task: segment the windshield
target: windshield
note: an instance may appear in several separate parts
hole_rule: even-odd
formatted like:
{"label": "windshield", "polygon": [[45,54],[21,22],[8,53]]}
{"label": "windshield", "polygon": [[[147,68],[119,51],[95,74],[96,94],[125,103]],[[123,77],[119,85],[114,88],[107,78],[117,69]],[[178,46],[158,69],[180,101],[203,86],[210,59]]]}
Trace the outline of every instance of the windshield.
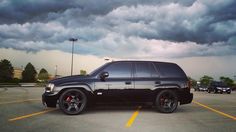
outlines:
{"label": "windshield", "polygon": [[107,65],[108,64],[110,63],[104,63],[106,64],[102,65],[91,72],[89,74],[90,76],[96,74],[99,70],[100,72],[100,68],[101,69]]}
{"label": "windshield", "polygon": [[214,85],[221,87],[226,87],[227,85],[222,82],[215,82]]}

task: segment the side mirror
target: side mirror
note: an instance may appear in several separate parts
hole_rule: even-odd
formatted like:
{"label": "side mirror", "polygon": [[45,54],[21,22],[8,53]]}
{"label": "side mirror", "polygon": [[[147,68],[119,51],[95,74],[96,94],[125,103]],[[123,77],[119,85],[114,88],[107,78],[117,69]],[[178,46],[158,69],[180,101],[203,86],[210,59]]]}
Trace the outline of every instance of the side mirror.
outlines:
{"label": "side mirror", "polygon": [[108,72],[102,72],[100,75],[100,79],[104,81],[106,77],[107,78],[109,75],[109,73]]}

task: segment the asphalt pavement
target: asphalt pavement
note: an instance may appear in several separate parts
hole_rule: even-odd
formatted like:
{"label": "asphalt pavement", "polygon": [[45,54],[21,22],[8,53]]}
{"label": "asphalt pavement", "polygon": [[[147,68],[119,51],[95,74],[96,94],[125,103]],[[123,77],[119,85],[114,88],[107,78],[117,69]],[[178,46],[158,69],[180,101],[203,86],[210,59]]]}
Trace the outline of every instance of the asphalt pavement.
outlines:
{"label": "asphalt pavement", "polygon": [[194,92],[194,100],[191,104],[179,106],[176,112],[169,114],[158,113],[155,109],[146,105],[139,106],[135,105],[100,105],[89,108],[82,115],[71,116],[63,114],[58,108],[54,109],[50,109],[46,108],[42,105],[41,98],[44,89],[39,87],[18,87],[8,88],[4,87],[0,89],[0,132],[36,132],[40,131],[45,132],[66,132],[64,131],[71,132],[119,132],[123,131],[134,132],[190,132],[236,132],[236,92],[232,92],[231,94],[216,94],[204,92]]}

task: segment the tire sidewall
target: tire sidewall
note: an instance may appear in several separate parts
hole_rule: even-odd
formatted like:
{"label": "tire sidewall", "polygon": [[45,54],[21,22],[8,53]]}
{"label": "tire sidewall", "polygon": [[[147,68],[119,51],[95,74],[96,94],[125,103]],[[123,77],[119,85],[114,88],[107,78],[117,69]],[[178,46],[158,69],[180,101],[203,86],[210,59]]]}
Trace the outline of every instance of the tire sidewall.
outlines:
{"label": "tire sidewall", "polygon": [[[87,97],[85,93],[81,90],[77,89],[70,89],[65,91],[60,95],[59,100],[59,107],[61,110],[62,111],[66,114],[71,115],[75,115],[79,114],[83,112],[87,105]],[[80,111],[74,112],[68,112],[64,107],[62,103],[65,95],[70,92],[79,92],[82,96],[84,100],[84,103],[79,110]]]}
{"label": "tire sidewall", "polygon": [[[172,90],[164,90],[160,91],[157,95],[155,102],[155,105],[158,111],[162,113],[172,113],[173,112],[177,109],[178,105],[178,97],[176,92]],[[175,107],[169,110],[168,111],[164,109],[159,105],[160,103],[160,97],[165,93],[168,92],[170,95],[171,93],[173,97],[174,95],[175,101],[174,99]]]}

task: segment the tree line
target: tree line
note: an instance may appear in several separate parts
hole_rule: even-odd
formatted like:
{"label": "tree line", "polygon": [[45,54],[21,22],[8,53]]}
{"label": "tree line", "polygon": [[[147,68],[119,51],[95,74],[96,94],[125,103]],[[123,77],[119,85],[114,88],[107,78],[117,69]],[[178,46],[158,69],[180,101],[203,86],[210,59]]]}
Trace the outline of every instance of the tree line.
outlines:
{"label": "tree line", "polygon": [[[28,82],[43,82],[43,83],[47,82],[49,78],[49,74],[47,70],[43,68],[37,74],[37,71],[34,66],[30,63],[28,63],[25,67],[22,72],[22,79],[14,78],[14,69],[10,61],[6,59],[4,59],[0,61],[0,83],[11,83]],[[80,70],[80,75],[85,75],[87,74],[86,70]]]}
{"label": "tree line", "polygon": [[[201,77],[199,81],[201,85],[208,86],[209,86],[209,84],[213,81],[214,81],[213,77],[207,75],[203,75],[205,76]],[[234,80],[228,77],[221,76],[220,78],[219,76],[219,80],[225,84],[230,87],[232,87],[236,86],[236,83],[235,85]],[[193,79],[190,77],[188,78],[191,80],[193,88],[194,87],[198,86],[197,85],[197,81]]]}
{"label": "tree line", "polygon": [[37,74],[37,72],[34,66],[30,63],[27,64],[22,72],[22,79],[20,79],[14,78],[14,69],[10,61],[5,59],[4,59],[0,61],[0,83],[9,83],[14,82],[12,83],[27,82],[35,82],[39,81],[41,82],[45,82],[49,79],[49,75],[46,69],[42,68],[39,72],[39,74]]}

